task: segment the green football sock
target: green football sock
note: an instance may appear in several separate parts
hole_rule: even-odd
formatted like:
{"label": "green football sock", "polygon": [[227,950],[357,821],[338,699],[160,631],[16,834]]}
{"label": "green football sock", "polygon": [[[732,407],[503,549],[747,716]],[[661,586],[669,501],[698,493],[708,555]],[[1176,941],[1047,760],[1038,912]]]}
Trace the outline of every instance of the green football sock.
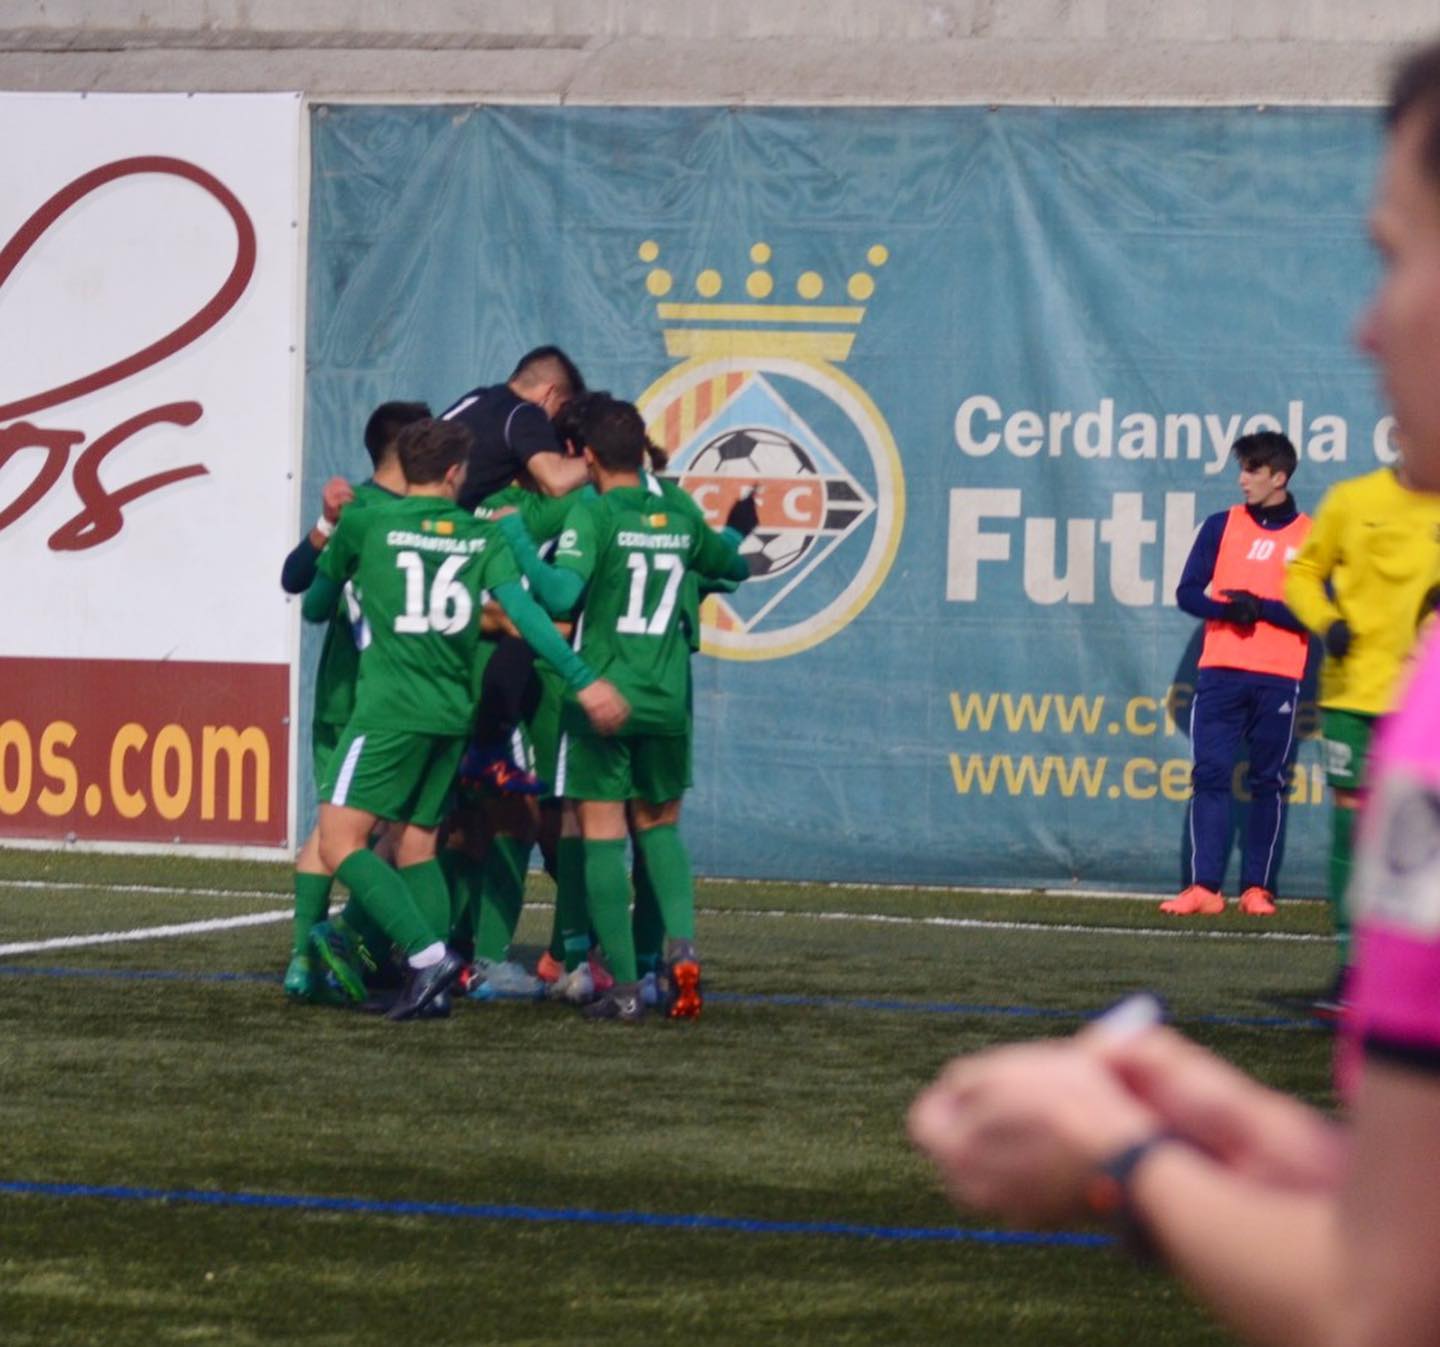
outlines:
{"label": "green football sock", "polygon": [[635,901],[632,919],[632,929],[637,958],[637,968],[642,975],[656,970],[659,964],[665,935],[665,924],[645,856],[644,848],[637,842],[634,855],[633,874]]}
{"label": "green football sock", "polygon": [[1336,805],[1332,812],[1331,847],[1330,846],[1328,898],[1337,941],[1339,959],[1342,967],[1348,966],[1350,957],[1350,922],[1345,898],[1351,874],[1353,833],[1357,810]]}
{"label": "green football sock", "polygon": [[312,927],[325,919],[328,912],[330,893],[334,879],[328,875],[296,871],[294,875],[294,917],[292,937],[292,956],[307,955],[309,933]]}
{"label": "green football sock", "polygon": [[449,895],[449,925],[452,943],[471,936],[476,920],[476,909],[482,885],[483,868],[481,863],[474,860],[464,851],[445,847],[437,853],[437,859],[445,878]]}
{"label": "green football sock", "polygon": [[586,857],[584,840],[578,837],[563,837],[558,840],[556,851],[556,900],[554,928],[560,942],[560,950],[556,952],[552,935],[551,955],[563,960],[567,972],[572,971],[586,959],[590,948],[589,919],[586,903],[585,877]]}
{"label": "green football sock", "polygon": [[509,835],[495,835],[485,855],[475,934],[476,957],[503,962],[507,957],[523,905],[525,877],[531,846]]}
{"label": "green football sock", "polygon": [[603,946],[611,971],[617,984],[634,984],[638,979],[634,945],[629,912],[630,886],[625,864],[626,845],[623,839],[584,841],[586,899],[590,920]]}
{"label": "green football sock", "polygon": [[645,864],[663,920],[664,933],[671,939],[694,941],[695,928],[693,879],[687,850],[676,825],[662,825],[636,833],[637,851],[643,854]]}
{"label": "green football sock", "polygon": [[[368,850],[361,849],[351,854],[337,869],[335,876],[347,885],[358,904],[393,942],[399,945],[408,956],[427,948],[440,938],[413,896],[410,888],[397,872]],[[435,866],[436,874],[443,892],[443,878]]]}
{"label": "green football sock", "polygon": [[[431,943],[447,941],[450,929],[450,891],[438,860],[433,859],[398,869],[396,873],[405,884],[431,932]],[[407,953],[414,953],[414,949],[407,949]]]}

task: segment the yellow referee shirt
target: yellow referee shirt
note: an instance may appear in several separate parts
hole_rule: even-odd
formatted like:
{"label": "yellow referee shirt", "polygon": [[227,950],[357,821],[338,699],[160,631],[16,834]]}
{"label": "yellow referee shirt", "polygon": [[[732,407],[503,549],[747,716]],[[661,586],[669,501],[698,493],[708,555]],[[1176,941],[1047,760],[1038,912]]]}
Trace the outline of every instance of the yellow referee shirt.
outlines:
{"label": "yellow referee shirt", "polygon": [[1399,671],[1416,640],[1419,605],[1440,569],[1440,495],[1415,492],[1400,485],[1392,468],[1383,468],[1335,485],[1322,500],[1305,543],[1287,569],[1284,598],[1294,615],[1321,638],[1336,620],[1346,621],[1353,640],[1344,660],[1326,657],[1320,676],[1320,705],[1377,716],[1391,710]]}

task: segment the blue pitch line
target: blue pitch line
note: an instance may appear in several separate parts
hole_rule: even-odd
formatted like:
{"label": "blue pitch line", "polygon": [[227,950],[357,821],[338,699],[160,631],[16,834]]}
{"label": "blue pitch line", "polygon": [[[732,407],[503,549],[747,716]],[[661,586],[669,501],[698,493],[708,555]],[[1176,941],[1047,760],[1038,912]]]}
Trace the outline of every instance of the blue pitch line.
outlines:
{"label": "blue pitch line", "polygon": [[1004,1245],[1092,1248],[1108,1247],[1115,1242],[1112,1236],[1074,1232],[1034,1232],[936,1227],[876,1226],[830,1221],[780,1221],[696,1215],[537,1207],[506,1204],[471,1204],[120,1186],[0,1181],[0,1193],[24,1196],[174,1203],[203,1206],[310,1211],[393,1216],[422,1216],[473,1221],[509,1221],[692,1230],[763,1235],[807,1235],[914,1242],[957,1242]]}
{"label": "blue pitch line", "polygon": [[[800,994],[706,993],[706,1001],[715,1004],[861,1010],[891,1013],[989,1016],[1049,1020],[1090,1019],[1102,1012],[1048,1007],[931,1001],[913,1002],[887,998],[833,997]],[[275,985],[282,980],[276,973],[192,972],[172,970],[126,970],[28,966],[0,963],[0,975],[149,982]],[[1282,1016],[1232,1016],[1211,1014],[1177,1018],[1173,1023],[1192,1026],[1318,1031],[1320,1027],[1308,1020]]]}

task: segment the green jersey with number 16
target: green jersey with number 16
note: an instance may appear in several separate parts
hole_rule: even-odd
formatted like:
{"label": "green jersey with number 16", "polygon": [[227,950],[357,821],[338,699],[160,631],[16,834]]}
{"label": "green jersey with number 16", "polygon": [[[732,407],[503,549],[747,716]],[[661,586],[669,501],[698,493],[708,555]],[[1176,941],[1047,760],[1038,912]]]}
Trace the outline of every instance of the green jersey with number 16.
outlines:
{"label": "green jersey with number 16", "polygon": [[356,727],[445,735],[468,734],[473,716],[472,669],[478,644],[482,592],[518,578],[518,568],[494,525],[480,520],[442,496],[408,496],[386,505],[345,512],[319,563],[320,572],[339,584],[354,577],[371,640],[362,654],[353,723]]}
{"label": "green jersey with number 16", "polygon": [[[644,486],[612,488],[598,497],[577,502],[567,517],[552,563],[556,568],[576,572],[587,582],[578,632],[580,655],[596,674],[613,682],[631,705],[631,714],[621,734],[683,734],[686,730],[689,645],[682,617],[682,587],[688,572],[715,578],[743,579],[749,570],[731,542],[706,524],[702,511],[685,491],[665,481],[659,497]],[[573,714],[567,717],[567,726],[583,728]]]}

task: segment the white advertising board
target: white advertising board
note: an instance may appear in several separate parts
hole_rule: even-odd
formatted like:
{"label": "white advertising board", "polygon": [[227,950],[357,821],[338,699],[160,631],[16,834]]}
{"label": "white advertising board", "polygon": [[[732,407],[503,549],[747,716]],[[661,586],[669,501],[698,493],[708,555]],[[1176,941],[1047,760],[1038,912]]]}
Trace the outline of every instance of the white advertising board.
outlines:
{"label": "white advertising board", "polygon": [[290,675],[294,633],[277,590],[277,565],[295,539],[302,335],[302,101],[298,95],[153,95],[0,94],[0,418],[0,575],[5,579],[0,644],[0,837],[61,836],[278,845],[287,836]]}

